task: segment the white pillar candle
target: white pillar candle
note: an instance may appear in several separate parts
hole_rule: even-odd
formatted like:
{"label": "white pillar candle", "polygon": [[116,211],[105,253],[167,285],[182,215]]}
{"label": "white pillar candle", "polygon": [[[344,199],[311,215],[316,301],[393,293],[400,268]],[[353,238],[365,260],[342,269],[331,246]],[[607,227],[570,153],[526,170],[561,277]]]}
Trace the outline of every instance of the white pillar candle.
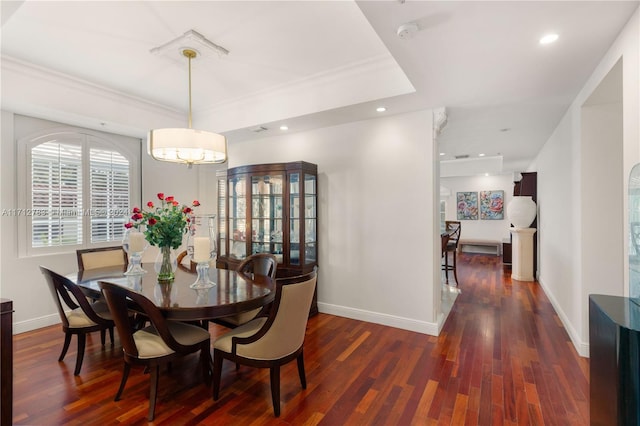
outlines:
{"label": "white pillar candle", "polygon": [[208,262],[210,259],[210,239],[207,237],[194,237],[194,251],[193,258],[194,262],[198,263],[203,262]]}
{"label": "white pillar candle", "polygon": [[143,233],[139,232],[132,232],[129,236],[129,253],[142,252],[145,244],[145,238]]}

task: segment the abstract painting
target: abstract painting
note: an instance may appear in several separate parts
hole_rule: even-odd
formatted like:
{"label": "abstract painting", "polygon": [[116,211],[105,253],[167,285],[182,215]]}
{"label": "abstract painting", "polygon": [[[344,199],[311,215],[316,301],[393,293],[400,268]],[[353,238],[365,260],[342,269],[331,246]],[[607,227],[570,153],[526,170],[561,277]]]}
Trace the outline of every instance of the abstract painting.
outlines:
{"label": "abstract painting", "polygon": [[480,191],[479,195],[480,209],[480,219],[485,220],[500,220],[504,219],[504,191],[500,190],[494,191]]}
{"label": "abstract painting", "polygon": [[457,220],[478,220],[478,196],[477,192],[457,192]]}

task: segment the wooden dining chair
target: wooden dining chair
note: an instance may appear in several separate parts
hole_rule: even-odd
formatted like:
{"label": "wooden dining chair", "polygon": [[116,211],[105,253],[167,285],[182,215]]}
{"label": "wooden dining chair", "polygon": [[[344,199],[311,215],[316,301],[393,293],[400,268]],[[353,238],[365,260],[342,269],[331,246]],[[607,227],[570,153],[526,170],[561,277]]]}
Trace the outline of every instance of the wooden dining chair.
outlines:
{"label": "wooden dining chair", "polygon": [[[257,253],[246,258],[237,266],[236,271],[252,278],[255,276],[265,276],[275,280],[277,269],[277,259],[274,254],[264,253]],[[230,316],[214,319],[213,322],[231,328],[237,327],[253,319],[262,312],[266,312],[272,306],[270,305],[245,312],[238,313]]]}
{"label": "wooden dining chair", "polygon": [[[101,288],[113,317],[123,349],[124,365],[122,379],[114,400],[118,401],[123,393],[132,365],[141,365],[150,371],[150,388],[148,420],[153,421],[155,413],[160,367],[169,364],[176,358],[200,351],[201,364],[205,383],[210,384],[211,370],[210,335],[208,331],[198,326],[176,321],[167,321],[157,306],[143,295],[124,287],[112,283],[98,282]],[[130,300],[138,309],[142,310],[152,324],[140,330],[135,329],[127,319]]]}
{"label": "wooden dining chair", "polygon": [[304,275],[276,280],[276,293],[272,308],[267,317],[260,316],[240,326],[221,336],[214,341],[213,399],[217,400],[219,396],[223,360],[227,359],[238,364],[270,369],[271,394],[275,417],[280,416],[280,367],[296,358],[302,388],[306,390],[306,380],[304,368],[303,347],[308,316],[317,280],[317,266],[313,271]]}
{"label": "wooden dining chair", "polygon": [[78,266],[79,271],[112,266],[123,266],[124,269],[128,264],[128,257],[122,246],[116,246],[112,247],[106,247],[86,249],[80,249],[76,251]]}
{"label": "wooden dining chair", "polygon": [[114,324],[107,305],[103,302],[90,303],[81,289],[68,279],[44,267],[40,266],[54,300],[59,313],[65,338],[63,348],[58,360],[62,362],[68,350],[72,336],[76,334],[78,343],[76,363],[73,375],[79,375],[83,361],[87,334],[100,330],[102,347],[105,345],[106,331],[109,331],[112,347],[114,342],[113,330]]}

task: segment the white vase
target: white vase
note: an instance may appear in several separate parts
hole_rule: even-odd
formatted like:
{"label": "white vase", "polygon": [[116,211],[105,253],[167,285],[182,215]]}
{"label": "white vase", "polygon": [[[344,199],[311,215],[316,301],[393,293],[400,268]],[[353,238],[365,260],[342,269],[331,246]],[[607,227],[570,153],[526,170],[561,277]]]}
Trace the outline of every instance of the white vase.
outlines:
{"label": "white vase", "polygon": [[511,202],[507,206],[506,210],[507,216],[511,224],[516,228],[528,228],[536,217],[536,203],[533,201],[531,196],[514,196]]}

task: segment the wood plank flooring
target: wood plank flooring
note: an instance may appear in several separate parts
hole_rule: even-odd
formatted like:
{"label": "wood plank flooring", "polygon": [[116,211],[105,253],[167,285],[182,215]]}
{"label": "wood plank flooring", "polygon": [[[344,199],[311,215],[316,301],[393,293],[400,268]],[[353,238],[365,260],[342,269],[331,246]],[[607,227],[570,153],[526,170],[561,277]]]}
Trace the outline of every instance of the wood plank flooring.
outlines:
{"label": "wood plank flooring", "polygon": [[[281,370],[282,416],[274,419],[270,398],[268,371],[224,364],[220,400],[213,402],[210,389],[201,382],[195,355],[173,364],[172,370],[161,374],[155,424],[281,425],[589,425],[588,360],[578,356],[549,301],[537,283],[514,282],[504,273],[498,257],[464,253],[459,258],[460,294],[440,336],[436,337],[323,314],[310,318],[305,345],[305,358],[308,388],[301,390],[294,361]],[[15,336],[14,387],[14,425],[146,424],[149,376],[139,369],[133,369],[121,401],[112,401],[121,377],[122,362],[117,337],[115,347],[101,348],[98,333],[88,338],[84,363],[79,377],[74,377],[75,339],[63,363],[56,362],[64,338],[58,325]],[[226,330],[212,324],[210,330],[214,337]]]}

